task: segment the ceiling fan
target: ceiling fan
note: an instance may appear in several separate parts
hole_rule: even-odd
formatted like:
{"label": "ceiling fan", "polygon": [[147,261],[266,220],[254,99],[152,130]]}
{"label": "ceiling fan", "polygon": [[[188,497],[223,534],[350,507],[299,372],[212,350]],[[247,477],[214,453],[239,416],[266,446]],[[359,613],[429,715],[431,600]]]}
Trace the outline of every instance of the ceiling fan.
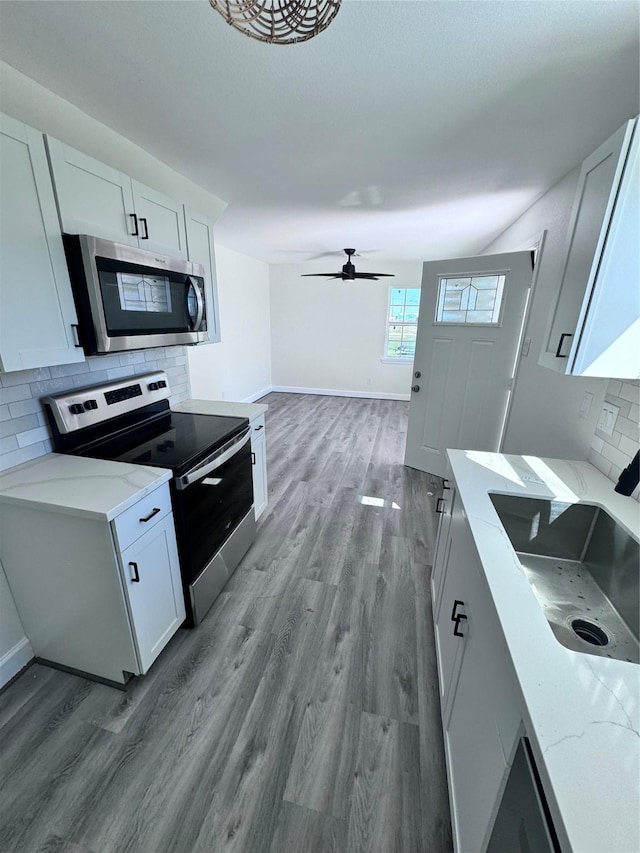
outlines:
{"label": "ceiling fan", "polygon": [[343,281],[360,279],[377,280],[381,277],[393,277],[395,274],[379,273],[367,273],[357,272],[354,265],[351,260],[351,256],[355,254],[356,250],[352,248],[345,248],[344,251],[347,255],[348,260],[342,267],[342,271],[337,273],[323,273],[303,274],[303,277],[312,276],[317,276],[328,277],[334,279],[342,279]]}

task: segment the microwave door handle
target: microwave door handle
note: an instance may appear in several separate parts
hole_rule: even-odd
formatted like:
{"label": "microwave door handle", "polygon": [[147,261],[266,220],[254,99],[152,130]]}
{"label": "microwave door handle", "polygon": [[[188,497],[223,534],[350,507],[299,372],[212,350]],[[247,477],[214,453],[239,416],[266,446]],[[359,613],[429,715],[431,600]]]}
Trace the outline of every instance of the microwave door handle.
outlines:
{"label": "microwave door handle", "polygon": [[211,473],[222,466],[250,441],[251,437],[251,429],[247,428],[244,432],[240,434],[238,441],[217,457],[208,464],[198,468],[194,471],[176,479],[176,487],[181,490],[205,478]]}
{"label": "microwave door handle", "polygon": [[197,309],[196,318],[193,322],[193,331],[199,331],[202,324],[205,307],[204,299],[200,287],[195,283],[193,279],[189,278],[188,281],[189,282],[187,290],[187,301],[188,297],[189,289],[192,289],[195,295],[197,304]]}

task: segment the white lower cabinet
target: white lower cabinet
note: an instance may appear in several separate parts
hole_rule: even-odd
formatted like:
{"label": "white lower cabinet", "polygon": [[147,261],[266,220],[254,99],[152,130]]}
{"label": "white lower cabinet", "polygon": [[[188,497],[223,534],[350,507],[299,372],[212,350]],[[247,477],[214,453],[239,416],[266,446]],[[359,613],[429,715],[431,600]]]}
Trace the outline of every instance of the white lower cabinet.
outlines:
{"label": "white lower cabinet", "polygon": [[14,503],[2,504],[0,555],[23,626],[38,659],[109,681],[125,684],[129,674],[144,675],[186,617],[168,483],[162,484],[110,520]]}
{"label": "white lower cabinet", "polygon": [[250,421],[251,432],[252,461],[254,500],[254,512],[256,521],[266,508],[268,502],[266,456],[265,415],[260,415]]}
{"label": "white lower cabinet", "polygon": [[438,602],[434,595],[434,617],[443,727],[455,848],[458,853],[481,853],[486,849],[521,731],[521,716],[513,673],[490,594],[459,498],[453,506],[445,542],[439,547],[434,572],[436,578],[442,574],[442,591]]}

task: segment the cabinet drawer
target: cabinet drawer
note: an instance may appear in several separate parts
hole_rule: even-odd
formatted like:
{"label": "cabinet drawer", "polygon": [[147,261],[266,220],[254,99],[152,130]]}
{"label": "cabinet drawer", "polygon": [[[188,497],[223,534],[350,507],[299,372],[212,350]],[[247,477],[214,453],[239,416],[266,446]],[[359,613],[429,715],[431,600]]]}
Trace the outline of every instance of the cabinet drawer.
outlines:
{"label": "cabinet drawer", "polygon": [[164,483],[160,487],[144,497],[134,505],[115,518],[113,524],[119,549],[122,551],[135,541],[142,535],[165,517],[171,510],[171,503],[169,487],[169,483]]}
{"label": "cabinet drawer", "polygon": [[251,430],[252,442],[254,441],[265,433],[265,419],[264,414],[257,417],[250,422]]}

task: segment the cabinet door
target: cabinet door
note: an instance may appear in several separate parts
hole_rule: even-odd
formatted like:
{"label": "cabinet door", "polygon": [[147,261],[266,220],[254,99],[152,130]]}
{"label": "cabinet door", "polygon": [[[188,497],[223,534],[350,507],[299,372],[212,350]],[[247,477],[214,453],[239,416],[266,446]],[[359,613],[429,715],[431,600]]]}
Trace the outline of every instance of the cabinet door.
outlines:
{"label": "cabinet door", "polygon": [[463,572],[465,621],[460,625],[465,637],[465,647],[451,707],[451,713],[445,734],[445,741],[454,834],[457,851],[484,851],[507,779],[509,765],[513,759],[520,731],[521,719],[512,672],[493,603],[477,556],[469,530],[465,532],[467,543],[465,566],[455,565],[455,573]]}
{"label": "cabinet door", "polygon": [[121,553],[123,578],[131,616],[132,626],[143,675],[185,619],[185,609],[176,544],[173,518],[172,513]]}
{"label": "cabinet door", "polygon": [[252,434],[251,438],[252,456],[253,468],[254,512],[256,521],[265,509],[268,501],[267,496],[266,444],[264,429],[264,418],[260,418],[261,424],[256,421],[252,422]]}
{"label": "cabinet door", "polygon": [[590,300],[584,301],[579,325],[580,329],[570,355],[572,373],[581,375],[637,379],[640,375],[640,250],[639,245],[640,221],[640,127],[636,127],[610,224]]}
{"label": "cabinet door", "polygon": [[0,260],[0,358],[3,372],[84,361],[83,349],[77,347],[73,326],[77,321],[42,134],[7,116],[0,116]]}
{"label": "cabinet door", "polygon": [[207,331],[209,342],[217,342],[221,341],[214,242],[213,220],[208,217],[195,213],[185,206],[184,210],[186,229],[188,256],[189,260],[203,265],[205,269],[205,276],[207,311]]}
{"label": "cabinet door", "polygon": [[139,230],[139,244],[140,248],[164,254],[187,259],[187,249],[184,216],[182,204],[135,180],[131,181],[135,210],[138,218]]}
{"label": "cabinet door", "polygon": [[438,528],[432,574],[432,600],[434,609],[439,605],[445,571],[445,565],[449,550],[451,519],[455,502],[455,491],[452,487],[444,490],[442,498],[438,500],[436,509],[441,513]]}
{"label": "cabinet door", "polygon": [[133,198],[131,190],[131,179],[126,175],[48,136],[47,145],[54,181],[61,226],[65,233],[86,234],[137,247],[138,241]]}
{"label": "cabinet door", "polygon": [[465,568],[473,557],[473,550],[469,548],[468,538],[463,536],[465,521],[459,501],[449,521],[449,534],[443,546],[443,572],[442,589],[439,600],[434,606],[434,625],[440,693],[440,699],[443,728],[447,728],[466,644],[465,619],[454,619],[454,615],[465,616],[466,597]]}
{"label": "cabinet door", "polygon": [[570,349],[578,329],[579,316],[584,299],[589,299],[595,278],[633,133],[634,121],[629,121],[583,162],[569,227],[565,260],[558,298],[550,320],[540,361],[542,365],[563,373],[571,373]]}

